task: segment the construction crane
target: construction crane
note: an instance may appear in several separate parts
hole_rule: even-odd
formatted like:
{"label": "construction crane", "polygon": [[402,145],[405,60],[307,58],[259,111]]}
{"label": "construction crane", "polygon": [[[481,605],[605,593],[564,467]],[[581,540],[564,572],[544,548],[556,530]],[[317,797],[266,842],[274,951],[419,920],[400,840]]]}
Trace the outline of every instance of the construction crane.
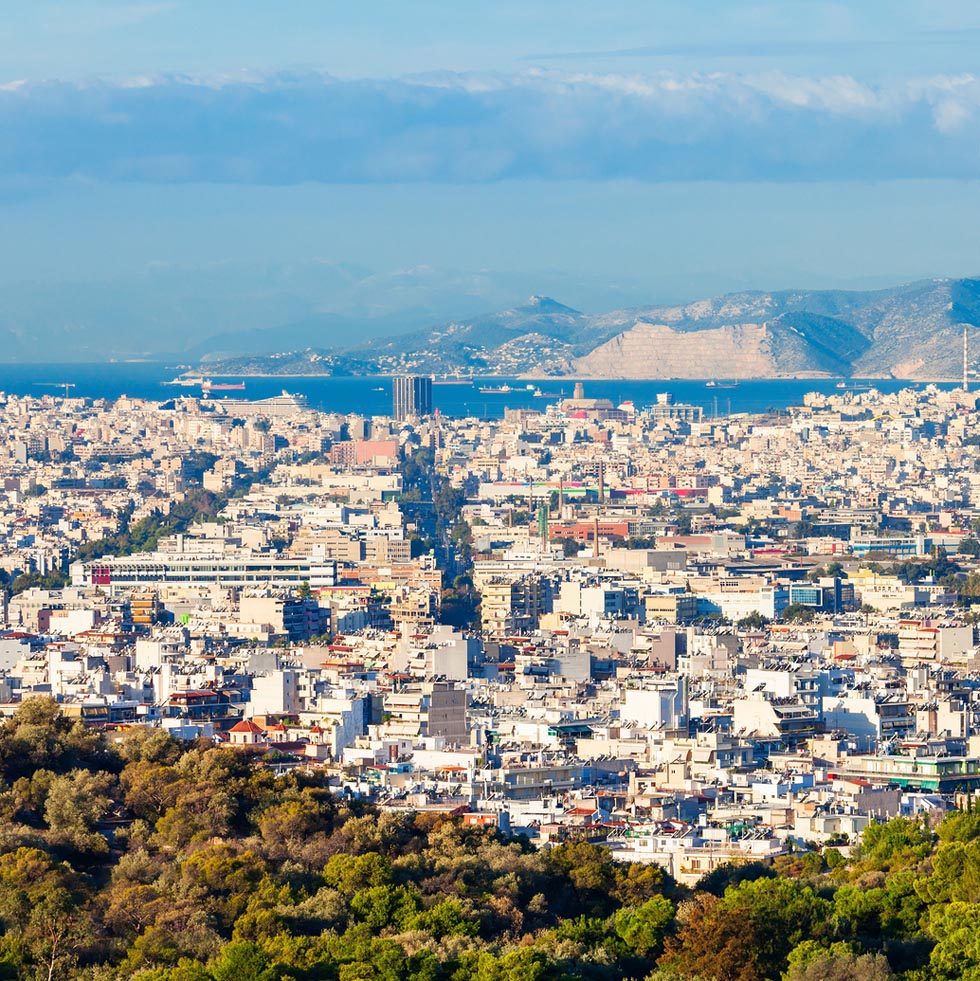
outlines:
{"label": "construction crane", "polygon": [[65,382],[35,382],[34,384],[39,387],[43,387],[64,388],[64,397],[66,400],[69,396],[69,390],[77,386],[75,383]]}

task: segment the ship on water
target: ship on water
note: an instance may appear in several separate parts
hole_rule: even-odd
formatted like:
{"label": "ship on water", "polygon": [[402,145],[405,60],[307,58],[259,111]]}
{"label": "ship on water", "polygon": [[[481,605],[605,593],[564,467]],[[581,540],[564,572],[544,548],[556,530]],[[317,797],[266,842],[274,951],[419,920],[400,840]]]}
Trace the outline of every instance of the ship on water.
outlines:
{"label": "ship on water", "polygon": [[203,379],[201,383],[202,390],[206,391],[244,391],[246,386],[244,381],[234,383],[228,382],[224,383],[218,382],[214,382],[210,379]]}
{"label": "ship on water", "polygon": [[205,394],[211,391],[244,391],[246,386],[245,381],[233,382],[217,382],[212,379],[197,375],[180,375],[162,384],[173,386],[192,388],[200,387]]}
{"label": "ship on water", "polygon": [[505,383],[497,387],[489,386],[479,387],[479,392],[483,394],[508,394],[514,392],[533,392],[536,387],[532,384],[528,384],[523,388],[514,387],[507,383]]}

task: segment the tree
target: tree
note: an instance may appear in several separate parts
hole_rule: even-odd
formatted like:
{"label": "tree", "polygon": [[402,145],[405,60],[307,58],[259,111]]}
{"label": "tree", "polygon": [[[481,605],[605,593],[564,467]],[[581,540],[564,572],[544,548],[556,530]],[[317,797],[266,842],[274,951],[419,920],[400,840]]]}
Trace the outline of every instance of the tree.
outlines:
{"label": "tree", "polygon": [[795,522],[790,531],[790,538],[805,538],[809,537],[813,534],[814,526],[812,522],[806,519],[802,519],[799,521]]}
{"label": "tree", "polygon": [[832,907],[829,902],[816,896],[811,888],[799,886],[785,879],[759,879],[728,888],[721,899],[711,896],[698,896],[685,917],[685,925],[667,943],[660,965],[687,973],[698,973],[724,981],[757,981],[779,978],[785,969],[790,951],[804,939],[819,937],[829,924]]}
{"label": "tree", "polygon": [[350,909],[354,916],[376,931],[389,926],[393,927],[397,930],[405,929],[420,908],[420,901],[417,894],[405,887],[385,884],[367,887],[356,892],[350,900]]}
{"label": "tree", "polygon": [[48,697],[31,697],[22,702],[13,717],[0,723],[0,774],[9,782],[23,775],[30,775],[43,768],[56,773],[65,773],[77,767],[112,770],[117,761],[109,750],[103,735],[87,728],[80,720],[74,720],[62,715],[59,704]]}
{"label": "tree", "polygon": [[937,829],[937,836],[941,843],[957,841],[964,842],[980,837],[980,811],[972,809],[964,811],[953,811],[947,814]]}
{"label": "tree", "polygon": [[93,773],[83,770],[75,770],[68,774],[54,777],[51,783],[44,809],[44,816],[54,842],[81,852],[107,853],[108,844],[105,838],[94,830],[96,824],[107,812],[111,804],[110,791],[115,780],[107,773]]}
{"label": "tree", "polygon": [[973,839],[968,841],[951,841],[941,844],[933,857],[931,874],[919,881],[915,889],[930,905],[953,902],[980,903],[980,840]]}
{"label": "tree", "polygon": [[21,939],[27,960],[38,967],[37,976],[48,981],[70,977],[82,951],[92,938],[92,922],[75,904],[69,892],[63,889],[57,889],[40,898],[31,908]]}
{"label": "tree", "polygon": [[582,841],[575,841],[562,844],[551,850],[549,857],[551,864],[567,876],[580,898],[582,912],[592,915],[604,915],[608,913],[610,902],[610,892],[616,880],[616,866],[607,848]]}
{"label": "tree", "polygon": [[127,762],[140,761],[169,765],[174,764],[183,752],[181,744],[168,732],[164,729],[141,726],[135,726],[125,731],[115,747],[120,756]]}
{"label": "tree", "polygon": [[632,550],[639,550],[652,549],[656,548],[656,537],[639,537],[631,536],[626,540],[625,547]]}
{"label": "tree", "polygon": [[864,832],[856,857],[863,867],[888,872],[895,871],[915,865],[929,854],[932,848],[933,836],[919,819],[898,817],[882,824],[871,824]]}
{"label": "tree", "polygon": [[737,627],[742,630],[750,630],[761,629],[771,621],[760,612],[755,610],[737,621]]}
{"label": "tree", "polygon": [[682,908],[685,923],[675,936],[667,940],[664,953],[657,962],[661,967],[676,971],[682,978],[697,974],[720,981],[761,981],[761,976],[752,960],[749,946],[753,941],[752,934],[732,917],[725,915],[719,898],[706,894],[698,894],[693,901]]}
{"label": "tree", "polygon": [[561,547],[564,556],[567,558],[575,557],[579,554],[581,546],[574,539],[559,537],[551,539],[551,545]]}
{"label": "tree", "polygon": [[644,863],[622,863],[616,867],[617,880],[612,890],[613,897],[626,906],[641,905],[648,900],[666,893],[673,895],[675,885],[672,879],[657,865]]}
{"label": "tree", "polygon": [[930,978],[936,981],[955,981],[980,978],[980,905],[962,902],[955,902],[950,904],[937,906],[929,914],[929,932],[937,942],[929,957]]}
{"label": "tree", "polygon": [[210,973],[215,981],[276,981],[283,976],[275,970],[271,964],[268,956],[261,946],[251,941],[235,941],[224,946],[220,954],[210,965]]}
{"label": "tree", "polygon": [[614,918],[616,934],[634,951],[641,956],[651,956],[660,949],[668,927],[674,917],[674,908],[672,902],[661,896],[655,896],[639,907],[624,907],[617,911]]}
{"label": "tree", "polygon": [[855,940],[866,946],[879,945],[885,941],[915,936],[920,933],[919,924],[926,905],[920,897],[920,887],[915,874],[911,870],[890,874],[881,885],[843,884],[834,895],[835,917],[840,934]]}
{"label": "tree", "polygon": [[705,874],[697,883],[697,891],[707,892],[720,898],[730,886],[734,886],[746,881],[754,881],[761,878],[775,878],[775,873],[771,867],[758,861],[752,862],[731,862],[718,866],[710,872]]}
{"label": "tree", "polygon": [[[894,981],[895,976],[886,957],[876,953],[857,954],[842,944],[833,944],[830,949],[822,948],[812,942],[806,942],[790,955],[790,967],[785,976],[786,981]],[[804,956],[793,957],[799,951],[804,951]]]}
{"label": "tree", "polygon": [[676,531],[678,535],[690,535],[692,530],[692,518],[691,514],[685,511],[680,511],[675,518]]}
{"label": "tree", "polygon": [[782,617],[786,622],[794,622],[804,624],[812,622],[816,615],[813,608],[801,603],[792,603],[783,610]]}
{"label": "tree", "polygon": [[376,886],[389,885],[392,880],[391,865],[387,858],[376,852],[368,852],[360,855],[350,855],[342,854],[334,855],[329,861],[323,871],[323,878],[326,884],[347,895],[353,895],[362,890]]}
{"label": "tree", "polygon": [[835,560],[827,565],[814,568],[807,574],[807,579],[812,582],[817,582],[820,578],[833,577],[838,578],[846,575],[843,565],[840,561]]}
{"label": "tree", "polygon": [[49,590],[54,589],[60,589],[67,585],[69,578],[67,570],[59,569],[44,574],[37,572],[19,574],[10,585],[12,595],[17,595],[29,589],[36,588]]}

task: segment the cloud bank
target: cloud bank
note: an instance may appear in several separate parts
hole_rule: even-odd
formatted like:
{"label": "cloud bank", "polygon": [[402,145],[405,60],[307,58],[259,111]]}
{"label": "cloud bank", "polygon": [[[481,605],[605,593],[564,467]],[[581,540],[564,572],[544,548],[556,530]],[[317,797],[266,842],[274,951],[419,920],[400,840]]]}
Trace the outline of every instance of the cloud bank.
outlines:
{"label": "cloud bank", "polygon": [[82,178],[111,181],[254,183],[258,184],[438,182],[476,183],[518,178],[652,181],[709,180],[761,181],[980,177],[980,79],[970,74],[871,85],[849,76],[698,74],[625,75],[538,70],[515,75],[436,74],[387,80],[340,80],[318,73],[203,78],[172,76],[82,82],[14,82],[0,85],[0,175],[6,178]]}

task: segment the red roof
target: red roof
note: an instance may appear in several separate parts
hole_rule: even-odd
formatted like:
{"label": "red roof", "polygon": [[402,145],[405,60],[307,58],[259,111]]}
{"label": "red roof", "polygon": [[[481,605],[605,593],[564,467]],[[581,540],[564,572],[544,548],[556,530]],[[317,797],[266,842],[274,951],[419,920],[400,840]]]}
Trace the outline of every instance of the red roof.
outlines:
{"label": "red roof", "polygon": [[264,734],[264,730],[256,724],[250,720],[243,720],[239,722],[229,730],[230,732]]}

